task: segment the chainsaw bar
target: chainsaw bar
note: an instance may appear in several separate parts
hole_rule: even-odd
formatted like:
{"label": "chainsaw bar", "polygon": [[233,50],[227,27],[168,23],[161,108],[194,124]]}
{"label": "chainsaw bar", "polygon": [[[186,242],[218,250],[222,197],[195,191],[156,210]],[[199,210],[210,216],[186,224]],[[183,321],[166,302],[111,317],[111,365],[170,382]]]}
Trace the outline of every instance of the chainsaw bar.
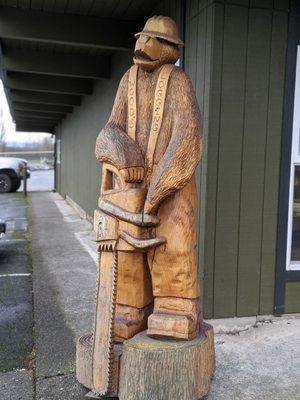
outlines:
{"label": "chainsaw bar", "polygon": [[[114,327],[116,303],[117,289],[118,255],[116,250],[112,251],[101,251],[99,258],[99,266],[97,287],[96,308],[96,312],[94,325],[93,346],[93,379],[94,389],[102,396],[113,395],[115,391],[117,369],[115,366],[114,341]],[[106,248],[103,243],[103,248],[108,249]]]}

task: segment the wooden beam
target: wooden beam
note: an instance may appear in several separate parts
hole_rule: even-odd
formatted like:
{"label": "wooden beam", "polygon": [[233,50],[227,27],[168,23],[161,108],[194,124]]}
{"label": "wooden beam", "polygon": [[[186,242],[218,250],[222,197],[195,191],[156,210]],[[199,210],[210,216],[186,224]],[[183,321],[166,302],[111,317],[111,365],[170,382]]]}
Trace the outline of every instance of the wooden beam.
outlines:
{"label": "wooden beam", "polygon": [[25,117],[26,118],[28,117],[34,119],[53,119],[60,120],[65,117],[64,116],[63,114],[55,113],[42,112],[32,111],[24,111],[14,110],[14,115],[17,119]]}
{"label": "wooden beam", "polygon": [[6,83],[10,89],[16,89],[26,91],[44,92],[66,94],[76,94],[81,95],[92,94],[93,88],[93,81],[84,79],[74,78],[70,78],[41,75],[32,74],[16,73],[8,73],[6,79]]}
{"label": "wooden beam", "polygon": [[12,48],[3,48],[3,68],[8,71],[25,72],[52,75],[65,76],[96,79],[103,78],[109,78],[110,74],[110,56],[95,56],[80,54],[73,54],[51,53],[43,51],[24,50]]}
{"label": "wooden beam", "polygon": [[58,122],[56,121],[53,122],[49,121],[42,123],[38,123],[35,121],[29,120],[23,121],[25,120],[16,120],[16,130],[20,130],[33,131],[33,130],[38,131],[44,131],[46,130],[53,131],[53,127],[57,125]]}
{"label": "wooden beam", "polygon": [[0,12],[0,38],[15,39],[52,43],[93,48],[102,48],[118,50],[127,50],[133,48],[134,40],[134,33],[142,29],[143,24],[139,22],[105,19],[94,17],[44,12],[33,10],[9,7],[1,7]]}
{"label": "wooden beam", "polygon": [[34,111],[48,113],[59,113],[63,115],[67,113],[71,113],[73,109],[71,106],[50,105],[46,104],[30,103],[15,101],[13,101],[12,104],[15,111],[28,111],[32,112]]}
{"label": "wooden beam", "polygon": [[77,95],[55,94],[51,93],[33,92],[28,91],[10,90],[10,96],[13,101],[17,101],[29,103],[33,103],[46,104],[55,105],[78,106],[81,104],[81,97]]}
{"label": "wooden beam", "polygon": [[6,72],[3,67],[3,51],[1,43],[1,40],[0,42],[0,80],[2,80],[3,88],[7,101],[9,109],[11,113],[13,112],[12,101],[9,95],[9,90],[8,86],[6,82]]}
{"label": "wooden beam", "polygon": [[16,117],[15,119],[16,123],[25,123],[32,124],[36,126],[51,126],[55,125],[60,121],[57,119],[39,119],[28,117]]}
{"label": "wooden beam", "polygon": [[48,125],[42,126],[36,126],[32,124],[16,123],[16,131],[31,132],[41,132],[54,133],[54,126],[46,126]]}

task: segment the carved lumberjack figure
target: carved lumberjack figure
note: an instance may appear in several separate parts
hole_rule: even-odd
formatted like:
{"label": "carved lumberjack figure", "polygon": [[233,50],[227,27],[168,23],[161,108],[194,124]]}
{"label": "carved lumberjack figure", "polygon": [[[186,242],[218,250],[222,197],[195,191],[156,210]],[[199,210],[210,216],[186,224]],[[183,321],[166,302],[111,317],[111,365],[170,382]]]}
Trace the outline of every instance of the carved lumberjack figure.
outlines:
{"label": "carved lumberjack figure", "polygon": [[[179,57],[178,46],[183,44],[178,37],[176,24],[168,17],[156,16],[148,20],[142,32],[136,34],[137,39],[134,55],[134,67],[127,71],[121,80],[109,121],[99,134],[96,145],[96,156],[99,161],[113,166],[119,171],[125,182],[135,183],[137,187],[146,188],[147,192],[142,212],[146,215],[157,215],[161,223],[153,229],[154,236],[166,238],[166,244],[147,251],[147,262],[136,268],[134,255],[128,265],[123,265],[119,256],[119,265],[115,333],[125,340],[147,326],[148,313],[154,297],[154,308],[152,316],[148,320],[148,334],[153,335],[157,334],[169,337],[190,339],[196,335],[199,315],[199,289],[195,251],[196,239],[197,197],[194,172],[201,156],[201,119],[194,91],[190,80],[183,70],[174,66]],[[187,324],[178,324],[181,315]],[[158,92],[166,91],[163,107],[163,94]],[[126,337],[121,335],[128,331]]]}
{"label": "carved lumberjack figure", "polygon": [[[95,215],[95,224],[100,253],[100,282],[98,291],[94,338],[94,370],[105,346],[112,347],[112,342],[103,343],[113,332],[114,340],[121,342],[146,329],[149,336],[190,340],[195,338],[199,330],[200,317],[199,288],[196,259],[196,240],[197,198],[195,179],[195,170],[201,156],[201,118],[191,81],[184,71],[174,65],[179,58],[179,46],[184,44],[179,38],[175,22],[167,17],[155,16],[148,20],[142,32],[136,34],[137,39],[134,54],[134,64],[125,74],[120,83],[110,118],[98,136],[95,151],[97,159],[103,164],[103,177],[98,210]],[[99,365],[98,372],[103,370],[103,366]],[[110,274],[112,264],[115,272]],[[94,371],[94,386],[97,378]],[[114,290],[108,289],[115,284]]]}

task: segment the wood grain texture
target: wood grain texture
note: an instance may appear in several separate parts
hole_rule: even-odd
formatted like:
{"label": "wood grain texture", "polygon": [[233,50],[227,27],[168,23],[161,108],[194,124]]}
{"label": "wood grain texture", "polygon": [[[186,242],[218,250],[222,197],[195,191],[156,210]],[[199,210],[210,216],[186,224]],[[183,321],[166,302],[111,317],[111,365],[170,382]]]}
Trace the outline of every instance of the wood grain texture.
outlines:
{"label": "wood grain texture", "polygon": [[[120,169],[131,167],[144,167],[144,159],[140,149],[134,140],[120,128],[117,123],[117,122],[114,121],[107,123],[106,127],[98,137],[96,144],[95,154],[98,161],[110,164]],[[118,101],[118,96],[115,101]],[[119,107],[118,102],[117,107]]]}
{"label": "wood grain texture", "polygon": [[145,332],[140,333],[124,344],[123,353],[121,361],[119,395],[119,400],[172,400],[176,399],[185,400],[198,400],[204,397],[208,393],[215,368],[214,343],[214,337],[212,327],[205,324],[199,336],[194,340],[187,342],[164,341],[154,340],[148,337]]}
{"label": "wood grain texture", "polygon": [[175,297],[156,297],[154,300],[154,313],[149,317],[147,334],[152,337],[170,337],[171,339],[188,340],[192,340],[196,338],[198,334],[201,322],[200,309],[200,303],[198,298],[194,299],[187,299]]}
{"label": "wood grain texture", "polygon": [[[183,187],[191,178],[200,159],[201,151],[201,119],[191,82],[187,75],[179,68],[175,68],[171,75],[165,105],[164,117],[161,129],[164,134],[159,136],[154,156],[153,174],[151,178],[145,205],[145,213],[156,209],[165,198]],[[96,144],[96,156],[99,162],[107,162],[115,166],[119,169],[127,167],[144,166],[143,156],[145,158],[147,151],[149,130],[151,125],[155,87],[160,70],[149,73],[140,69],[138,75],[137,90],[139,94],[137,104],[138,111],[136,141],[135,143],[126,133],[127,125],[127,103],[128,71],[123,77],[119,87],[114,106],[109,122],[99,135]],[[192,157],[189,149],[193,149]],[[188,156],[189,162],[185,163]]]}
{"label": "wood grain texture", "polygon": [[93,350],[92,346],[93,342],[92,334],[87,334],[82,336],[77,340],[76,349],[76,377],[79,382],[84,386],[92,390],[93,388],[93,381],[92,364]]}
{"label": "wood grain texture", "polygon": [[113,394],[114,390],[114,383],[117,378],[114,366],[114,358],[113,347],[116,299],[118,268],[118,258],[116,252],[108,251],[102,251],[99,260],[99,273],[97,289],[96,306],[93,335],[93,365],[92,370],[93,382],[93,386],[100,395]]}
{"label": "wood grain texture", "polygon": [[132,337],[138,332],[144,331],[147,327],[147,322],[148,316],[152,313],[153,309],[153,305],[152,303],[142,308],[135,307],[121,304],[117,304],[116,309],[115,334],[115,341],[119,343],[123,343],[127,339]]}
{"label": "wood grain texture", "polygon": [[[93,334],[87,334],[80,337],[77,342],[76,347],[76,378],[82,385],[91,390],[94,391],[93,376]],[[122,346],[118,344],[114,346],[114,354],[113,367],[115,371],[114,378],[112,383],[111,396],[109,397],[114,398],[118,393],[118,388],[119,384],[118,380],[120,363],[120,359],[122,352]]]}
{"label": "wood grain texture", "polygon": [[[131,252],[147,251],[148,266],[151,272],[153,295],[163,300],[170,296],[199,302],[199,284],[195,246],[196,241],[197,203],[197,195],[194,173],[201,156],[202,144],[202,127],[200,113],[191,80],[182,70],[173,65],[178,57],[178,49],[174,44],[179,43],[177,29],[173,21],[166,17],[157,16],[147,20],[144,35],[138,34],[134,55],[135,66],[126,72],[120,83],[113,109],[109,121],[99,134],[96,145],[96,156],[98,161],[108,163],[116,175],[121,174],[124,169],[131,169],[143,168],[131,151],[137,154],[139,149],[144,161],[145,174],[142,181],[133,174],[130,181],[134,190],[147,193],[142,209],[129,211],[131,204],[137,204],[138,199],[131,196],[133,189],[123,188],[127,178],[119,180],[123,190],[119,187],[112,188],[112,179],[108,177],[104,167],[104,178],[99,201],[99,207],[102,212],[118,220],[117,232],[120,237],[116,248],[118,252]],[[186,338],[190,339],[198,333],[198,313],[193,313],[194,323],[190,323],[189,317],[183,308],[180,318],[187,319]],[[118,292],[122,293],[125,289],[122,279],[118,285]],[[171,41],[159,41],[151,32],[160,30],[158,38]],[[182,338],[182,332],[174,332],[174,338]],[[163,322],[163,317],[154,316],[153,320]],[[155,330],[153,325],[150,333],[155,336]],[[166,336],[172,337],[172,328]],[[132,306],[132,300],[124,305]],[[132,150],[127,147],[133,143]],[[161,244],[152,249],[155,244]]]}
{"label": "wood grain texture", "polygon": [[[202,127],[200,113],[191,81],[183,71],[173,65],[179,57],[178,45],[182,43],[178,36],[176,24],[169,17],[155,16],[147,21],[143,31],[136,34],[137,40],[134,53],[134,65],[121,80],[109,121],[101,131],[97,139],[95,152],[97,160],[103,164],[103,176],[98,205],[95,215],[95,232],[100,254],[93,341],[92,366],[92,384],[96,392],[103,396],[114,396],[117,392],[118,366],[115,362],[114,344],[130,338],[148,326],[147,335],[156,338],[166,338],[194,341],[200,330],[200,305],[196,253],[197,192],[195,182],[195,170],[201,157],[202,145]],[[206,345],[210,341],[203,331],[199,345],[200,352],[209,351],[202,358],[211,357],[210,350]],[[206,383],[211,380],[211,370],[204,370]],[[153,312],[150,316],[153,297],[155,301]],[[201,381],[201,388],[206,395],[210,383],[203,390]]]}

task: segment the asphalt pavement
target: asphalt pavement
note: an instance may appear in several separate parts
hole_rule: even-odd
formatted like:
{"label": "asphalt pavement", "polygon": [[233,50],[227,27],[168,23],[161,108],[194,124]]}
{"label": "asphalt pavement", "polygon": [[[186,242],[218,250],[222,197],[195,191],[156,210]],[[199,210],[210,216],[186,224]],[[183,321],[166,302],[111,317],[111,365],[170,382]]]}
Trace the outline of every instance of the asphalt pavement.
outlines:
{"label": "asphalt pavement", "polygon": [[7,223],[7,234],[4,239],[0,239],[0,347],[0,371],[4,372],[14,369],[27,368],[29,364],[29,358],[33,347],[32,334],[32,272],[31,265],[28,253],[28,245],[26,237],[27,229],[27,209],[25,199],[19,194],[8,194],[6,195],[1,195],[0,202],[1,211],[0,215]]}
{"label": "asphalt pavement", "polygon": [[75,354],[76,338],[92,329],[94,302],[93,295],[95,288],[94,276],[96,271],[96,264],[75,236],[75,232],[91,233],[91,225],[86,221],[81,219],[71,207],[67,206],[62,198],[53,192],[32,192],[26,201],[21,193],[4,194],[0,196],[0,217],[7,221],[8,232],[4,239],[0,239],[0,400],[81,400],[87,391],[75,379]]}
{"label": "asphalt pavement", "polygon": [[20,193],[0,194],[0,217],[7,221],[7,233],[5,238],[0,239],[0,396],[1,400],[33,400],[33,367],[32,362],[34,350],[32,287],[32,267],[30,255],[30,248],[28,238],[28,225],[27,221],[28,203]]}

